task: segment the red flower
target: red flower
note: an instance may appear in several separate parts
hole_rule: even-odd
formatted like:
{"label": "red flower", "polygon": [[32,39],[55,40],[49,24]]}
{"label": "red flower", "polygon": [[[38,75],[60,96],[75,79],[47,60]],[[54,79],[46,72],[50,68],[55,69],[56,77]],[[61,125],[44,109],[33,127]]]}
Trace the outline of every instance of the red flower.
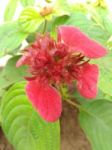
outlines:
{"label": "red flower", "polygon": [[38,36],[36,41],[31,45],[25,49],[25,53],[24,54],[17,63],[17,67],[24,65],[29,65],[29,70],[32,75],[30,78],[25,78],[29,81],[26,87],[26,92],[29,98],[33,105],[36,109],[42,116],[45,120],[50,121],[56,121],[59,117],[61,113],[61,97],[56,88],[59,85],[63,83],[72,83],[75,79],[77,82],[77,88],[82,96],[89,98],[94,98],[97,94],[98,69],[97,65],[93,64],[89,64],[89,60],[92,58],[98,58],[104,56],[106,53],[106,49],[96,42],[90,39],[83,33],[78,29],[71,26],[60,26],[58,29],[58,40],[56,41],[49,36],[49,34],[41,35]]}

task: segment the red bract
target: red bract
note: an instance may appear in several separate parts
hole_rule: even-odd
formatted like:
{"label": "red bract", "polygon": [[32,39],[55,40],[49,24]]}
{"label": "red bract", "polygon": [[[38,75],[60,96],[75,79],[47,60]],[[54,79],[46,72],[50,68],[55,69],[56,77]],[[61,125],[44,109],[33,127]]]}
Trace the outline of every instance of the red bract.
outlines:
{"label": "red bract", "polygon": [[24,65],[29,65],[29,70],[32,75],[31,77],[27,77],[28,83],[26,87],[26,92],[29,98],[33,105],[36,109],[42,116],[45,120],[50,121],[56,121],[59,117],[61,113],[61,98],[59,93],[57,92],[56,87],[58,87],[62,84],[71,84],[75,79],[77,82],[77,88],[82,96],[89,98],[94,98],[97,94],[98,69],[97,65],[93,64],[89,64],[90,58],[96,58],[104,56],[106,53],[106,49],[96,42],[90,39],[83,33],[78,29],[71,26],[60,26],[58,29],[58,40],[56,41],[52,38],[51,38],[49,34],[42,35],[38,35],[36,41],[28,47],[26,48],[23,55],[17,63],[17,67]]}
{"label": "red bract", "polygon": [[26,91],[28,95],[31,100],[33,105],[36,109],[38,108],[39,113],[42,115],[45,120],[53,122],[53,121],[57,120],[61,113],[61,98],[59,94],[56,90],[56,89],[52,87],[47,84],[44,85],[44,84],[37,82],[39,81],[33,80],[35,81],[30,81],[27,85],[26,87]]}
{"label": "red bract", "polygon": [[67,45],[68,45],[71,50],[72,52],[72,50],[76,52],[76,51],[80,52],[85,56],[89,57],[90,58],[98,58],[104,56],[106,53],[106,51],[104,47],[103,47],[95,41],[94,41],[89,38],[77,28],[75,28],[71,26],[67,27],[69,26],[61,26],[58,30],[58,40],[63,42]]}

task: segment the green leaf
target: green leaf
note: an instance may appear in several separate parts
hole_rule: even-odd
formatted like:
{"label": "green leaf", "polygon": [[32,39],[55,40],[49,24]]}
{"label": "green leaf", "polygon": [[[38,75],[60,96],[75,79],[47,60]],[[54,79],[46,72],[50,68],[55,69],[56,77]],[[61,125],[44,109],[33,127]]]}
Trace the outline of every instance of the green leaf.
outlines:
{"label": "green leaf", "polygon": [[69,18],[69,16],[67,15],[62,15],[64,16],[56,17],[52,20],[52,24],[51,22],[48,22],[47,29],[47,31],[49,31],[51,35],[55,38],[56,38],[57,34],[56,30],[59,25],[62,25],[66,23],[66,22]]}
{"label": "green leaf", "polygon": [[112,60],[112,53],[110,50],[109,53],[103,58],[96,60],[92,61],[97,64],[98,64],[98,65],[100,69],[99,86],[99,88],[105,93],[111,96],[112,96],[112,62],[111,64]]}
{"label": "green leaf", "polygon": [[10,22],[3,24],[0,26],[0,56],[2,56],[9,53],[15,49],[18,48],[18,47],[27,36],[27,34],[21,31],[21,30],[18,25],[18,22],[8,23]]}
{"label": "green leaf", "polygon": [[[76,102],[80,102],[78,103],[83,104],[87,102],[87,101],[91,101],[91,100],[91,99],[90,99],[84,98],[84,97],[80,95],[79,91],[76,89],[73,94],[72,97],[75,98],[73,99],[78,101]],[[98,91],[97,96],[93,99],[92,100],[92,101],[95,100],[101,99],[104,98],[106,99],[107,97],[108,96],[104,93],[103,92],[101,89],[98,89]],[[109,96],[109,98],[110,98],[110,97]]]}
{"label": "green leaf", "polygon": [[101,100],[95,100],[97,101],[92,101],[85,103],[87,104],[82,105],[80,112],[79,118],[80,124],[82,128],[87,136],[90,142],[91,142],[92,150],[111,150],[112,148],[111,144],[112,138],[112,103],[111,101]]}
{"label": "green leaf", "polygon": [[91,12],[91,18],[95,23],[96,21],[96,24],[100,26],[107,32],[111,34],[112,34],[112,22],[111,15],[108,9],[106,9],[99,7],[89,7],[88,11],[89,11],[90,14]]}
{"label": "green leaf", "polygon": [[70,13],[69,12],[70,10],[67,0],[63,1],[65,0],[57,0],[56,2],[55,0],[54,7],[54,15],[58,16],[69,15]]}
{"label": "green leaf", "polygon": [[24,80],[24,77],[28,75],[27,70],[26,72],[26,67],[24,66],[17,68],[16,67],[16,63],[19,58],[19,56],[16,56],[10,59],[9,60],[4,68],[0,74],[0,90],[2,90],[6,88],[12,84],[19,81]]}
{"label": "green leaf", "polygon": [[35,4],[35,0],[20,0],[20,1],[24,7],[29,6],[33,6]]}
{"label": "green leaf", "polygon": [[84,6],[87,12],[90,16],[91,21],[92,21],[98,26],[106,33],[104,34],[108,34],[109,36],[107,40],[108,40],[106,44],[107,47],[111,50],[112,48],[111,43],[112,43],[111,39],[112,33],[112,23],[111,14],[108,9],[105,8],[105,9],[101,7],[96,7],[92,5],[86,5]]}
{"label": "green leaf", "polygon": [[9,2],[5,10],[4,17],[4,21],[8,21],[12,20],[13,17],[17,7],[17,4],[18,0],[9,0]]}
{"label": "green leaf", "polygon": [[98,64],[100,71],[99,81],[98,85],[101,90],[107,95],[105,96],[109,95],[107,96],[112,96],[112,62],[111,64],[112,58],[112,53],[110,50],[109,53],[104,57],[97,60],[93,60],[92,62]]}
{"label": "green leaf", "polygon": [[24,83],[20,82],[22,83],[18,83],[11,87],[7,93],[4,96],[2,100],[1,112],[1,116],[2,122],[1,124],[4,132],[9,141],[14,147],[17,150],[59,150],[60,144],[60,135],[59,122],[51,123],[45,122],[32,107],[26,95],[25,94],[25,83],[23,82]]}
{"label": "green leaf", "polygon": [[[0,99],[2,96],[4,92],[4,90],[0,88]],[[0,75],[2,71],[2,68],[0,68]],[[1,77],[0,77],[0,80],[1,80]],[[1,99],[0,100],[1,100]]]}
{"label": "green leaf", "polygon": [[95,39],[97,41],[98,41],[104,45],[108,44],[107,43],[107,41],[110,36],[110,35],[107,31],[103,30],[100,26],[96,24],[91,20],[86,17],[87,16],[80,12],[76,12],[72,14],[69,20],[67,20],[66,24],[69,25],[73,25],[80,28],[81,30],[87,34],[88,34],[89,37]]}
{"label": "green leaf", "polygon": [[107,40],[110,38],[111,34],[112,33],[108,32],[106,27],[102,28],[101,25],[102,21],[99,25],[99,22],[95,20],[94,21],[91,17],[90,19],[87,14],[88,14],[87,10],[83,7],[79,6],[81,5],[76,5],[75,7],[71,9],[70,14],[71,12],[71,15],[67,17],[65,15],[63,20],[63,17],[57,17],[53,22],[51,28],[52,26],[51,31],[53,31],[53,35],[57,27],[58,26],[63,24],[66,25],[71,25],[77,27],[81,29],[81,31],[85,32],[90,38],[94,39],[99,42],[106,46],[107,46]]}
{"label": "green leaf", "polygon": [[24,32],[31,33],[37,30],[37,29],[44,20],[44,19],[35,8],[31,7],[28,7],[24,9],[21,13],[21,14],[19,18],[19,23],[21,28]]}

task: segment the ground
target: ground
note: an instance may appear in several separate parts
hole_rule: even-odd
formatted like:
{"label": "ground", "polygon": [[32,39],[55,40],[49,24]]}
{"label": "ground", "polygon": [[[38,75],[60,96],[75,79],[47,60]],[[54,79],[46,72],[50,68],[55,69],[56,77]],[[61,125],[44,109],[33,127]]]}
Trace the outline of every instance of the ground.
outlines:
{"label": "ground", "polygon": [[[82,130],[79,126],[78,119],[78,110],[74,109],[75,108],[71,106],[65,102],[64,101],[63,107],[63,111],[61,119],[61,150],[91,150],[90,144],[85,136],[84,132]],[[0,131],[0,150],[14,150],[10,144],[8,143],[1,130]]]}

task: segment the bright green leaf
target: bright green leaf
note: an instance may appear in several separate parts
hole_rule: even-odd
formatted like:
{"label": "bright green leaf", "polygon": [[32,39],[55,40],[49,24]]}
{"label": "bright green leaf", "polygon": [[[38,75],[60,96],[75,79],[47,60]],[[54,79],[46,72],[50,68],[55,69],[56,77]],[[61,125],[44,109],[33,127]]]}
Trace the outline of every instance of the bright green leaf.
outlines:
{"label": "bright green leaf", "polygon": [[[53,22],[51,27],[51,31],[53,31],[52,35],[53,33],[54,35],[56,28],[60,25],[71,25],[77,27],[81,29],[81,31],[85,32],[90,38],[94,39],[99,42],[106,46],[107,46],[107,42],[111,35],[110,28],[112,29],[112,27],[111,23],[107,25],[104,26],[103,23],[104,20],[95,14],[96,16],[95,15],[94,19],[91,17],[88,17],[88,12],[85,7],[79,6],[81,5],[75,5],[77,6],[73,6],[75,7],[71,9],[70,14],[71,12],[70,16],[66,17],[68,16],[57,17]],[[89,13],[90,16],[93,15]],[[105,22],[106,24],[106,19],[105,18]],[[109,21],[109,20],[107,21],[108,23]],[[103,25],[103,29],[102,27]],[[108,32],[107,30],[108,28]]]}
{"label": "bright green leaf", "polygon": [[98,85],[101,90],[107,95],[105,96],[109,95],[107,96],[112,96],[112,62],[111,64],[112,60],[112,52],[109,52],[106,57],[97,60],[93,60],[92,62],[98,64],[100,70],[99,83]]}
{"label": "bright green leaf", "polygon": [[33,6],[35,4],[35,0],[20,0],[20,1],[24,7],[29,6]]}
{"label": "bright green leaf", "polygon": [[96,60],[95,60],[92,62],[97,63],[100,69],[99,85],[99,88],[105,93],[111,96],[112,96],[112,62],[111,64],[112,60],[112,53],[110,50],[109,53],[103,58]]}
{"label": "bright green leaf", "polygon": [[9,2],[6,8],[4,15],[4,20],[6,21],[10,21],[13,17],[15,13],[17,6],[17,4],[18,0],[9,0]]}
{"label": "bright green leaf", "polygon": [[83,105],[82,106],[81,108],[79,117],[80,123],[81,126],[88,138],[91,143],[92,149],[93,150],[112,150],[111,142],[112,140],[112,102],[104,100],[97,100],[95,101],[90,101]]}
{"label": "bright green leaf", "polygon": [[[110,14],[108,9],[104,9],[100,7],[93,7],[93,11],[94,9],[93,14],[91,10],[90,11],[92,16],[90,17],[98,24],[99,23],[107,33],[112,34],[112,23],[111,14]],[[89,8],[92,9],[92,7]]]}
{"label": "bright green leaf", "polygon": [[0,28],[0,56],[2,56],[9,53],[15,49],[18,48],[18,47],[27,36],[27,34],[21,31],[21,29],[19,27],[17,22],[12,22],[14,23],[6,23],[1,25]]}
{"label": "bright green leaf", "polygon": [[58,16],[69,15],[70,13],[69,14],[70,9],[68,4],[67,1],[68,0],[57,0],[56,2],[55,0],[54,9],[54,15]]}
{"label": "bright green leaf", "polygon": [[18,83],[9,89],[9,90],[4,96],[2,100],[1,111],[1,116],[2,122],[1,124],[4,132],[10,143],[14,146],[15,150],[59,150],[60,148],[60,135],[59,122],[51,123],[45,122],[32,107],[26,95],[25,94],[25,83]]}
{"label": "bright green leaf", "polygon": [[28,7],[26,8],[22,11],[20,16],[19,19],[19,24],[21,28],[24,32],[30,33],[36,31],[36,30],[44,20],[44,19],[35,8],[31,7]]}
{"label": "bright green leaf", "polygon": [[91,20],[86,17],[87,16],[80,12],[76,12],[72,14],[70,18],[70,19],[67,20],[66,24],[69,25],[73,25],[77,27],[78,27],[90,37],[96,40],[97,41],[98,41],[104,45],[108,44],[107,43],[107,41],[110,36],[110,35],[107,31],[103,30],[100,26],[96,24]]}

